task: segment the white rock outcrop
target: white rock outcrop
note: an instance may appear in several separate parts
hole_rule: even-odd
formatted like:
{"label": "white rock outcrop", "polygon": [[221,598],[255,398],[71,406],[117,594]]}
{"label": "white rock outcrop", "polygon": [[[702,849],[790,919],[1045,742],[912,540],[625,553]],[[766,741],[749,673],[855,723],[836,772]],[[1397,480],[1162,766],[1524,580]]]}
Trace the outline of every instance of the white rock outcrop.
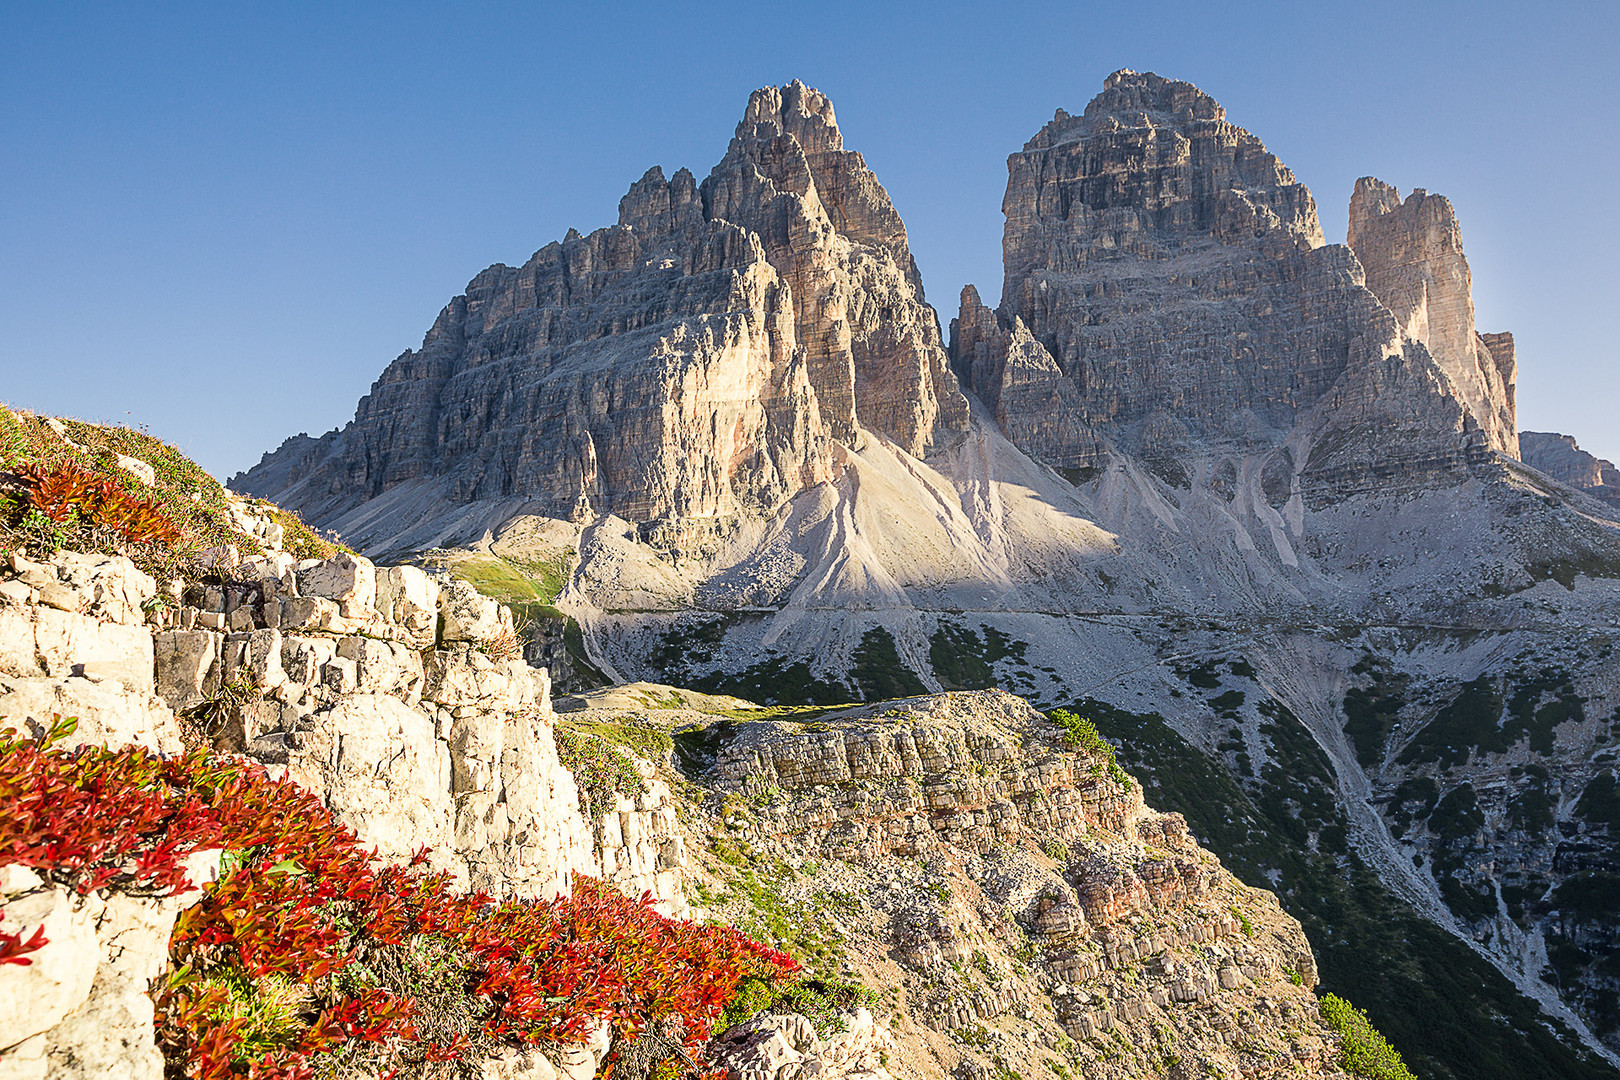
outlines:
{"label": "white rock outcrop", "polygon": [[[684,915],[680,869],[685,863],[670,792],[660,780],[640,798],[622,798],[609,814],[611,831],[585,821],[575,780],[556,755],[548,672],[499,655],[513,627],[511,612],[459,582],[442,584],[414,567],[382,568],[349,553],[297,563],[262,536],[266,552],[242,561],[220,552],[216,584],[159,584],[122,558],[59,553],[43,563],[15,556],[0,569],[0,725],[38,732],[62,716],[79,719],[67,744],[140,745],[169,754],[182,750],[179,714],[188,714],[217,748],[246,753],[312,792],[384,858],[402,860],[428,845],[434,868],[448,870],[464,885],[503,895],[550,897],[565,892],[574,873],[603,877],[635,893],[654,891],[664,911]],[[196,894],[159,901],[114,895],[78,897],[13,867],[0,880],[7,930],[44,928],[49,944],[26,965],[0,965],[0,1080],[44,1076],[161,1078],[164,1063],[153,1041],[149,981],[164,969],[174,917]],[[555,1066],[541,1056],[491,1062],[491,1076],[583,1079],[593,1075],[608,1051],[604,1036]]]}

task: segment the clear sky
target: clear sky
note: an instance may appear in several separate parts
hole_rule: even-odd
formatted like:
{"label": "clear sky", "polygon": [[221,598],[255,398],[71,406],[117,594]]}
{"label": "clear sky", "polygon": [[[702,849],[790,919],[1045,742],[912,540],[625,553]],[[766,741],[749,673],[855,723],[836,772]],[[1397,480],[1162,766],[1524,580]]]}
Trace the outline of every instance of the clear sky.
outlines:
{"label": "clear sky", "polygon": [[1512,330],[1518,340],[1520,427],[1567,431],[1590,450],[1620,461],[1620,338],[1612,328],[1620,277],[1618,4],[1176,3],[901,5],[863,3],[371,4],[52,4],[0,1],[0,401],[51,413],[147,425],[222,476],[247,466],[289,434],[340,426],[389,359],[418,344],[442,305],[491,262],[519,263],[547,241],[612,223],[621,194],[652,163],[705,175],[721,155],[752,88],[798,77],[833,98],[848,147],[863,151],[905,218],[930,297],[947,324],[964,282],[998,295],[1005,160],[1060,107],[1079,113],[1110,71],[1127,66],[1196,82],[1267,143],[1315,193],[1329,240],[1342,240],[1353,181],[1364,174],[1450,196],[1461,220],[1482,330]]}

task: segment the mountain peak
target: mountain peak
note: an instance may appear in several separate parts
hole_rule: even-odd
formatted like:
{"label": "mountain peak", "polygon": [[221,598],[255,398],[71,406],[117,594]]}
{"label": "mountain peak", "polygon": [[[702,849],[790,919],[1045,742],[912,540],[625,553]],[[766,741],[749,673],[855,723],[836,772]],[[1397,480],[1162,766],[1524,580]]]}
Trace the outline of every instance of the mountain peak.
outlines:
{"label": "mountain peak", "polygon": [[825,94],[795,79],[781,87],[768,86],[755,90],[751,95],[743,118],[736,130],[737,139],[767,138],[776,135],[792,135],[807,153],[825,153],[842,151],[843,143],[831,101]]}

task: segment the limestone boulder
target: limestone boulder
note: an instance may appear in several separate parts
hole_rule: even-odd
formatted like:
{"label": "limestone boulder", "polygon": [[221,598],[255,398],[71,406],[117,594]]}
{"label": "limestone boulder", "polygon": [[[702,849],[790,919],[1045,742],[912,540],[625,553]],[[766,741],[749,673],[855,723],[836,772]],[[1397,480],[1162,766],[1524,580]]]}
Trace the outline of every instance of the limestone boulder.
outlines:
{"label": "limestone boulder", "polygon": [[302,596],[327,598],[338,604],[340,614],[345,618],[362,619],[375,608],[377,593],[376,570],[368,559],[345,552],[340,552],[330,558],[313,564],[300,564],[297,573],[298,590]]}
{"label": "limestone boulder", "polygon": [[439,609],[443,624],[443,637],[445,642],[488,642],[512,627],[510,612],[466,582],[456,579],[446,584],[439,596]]}
{"label": "limestone boulder", "polygon": [[368,845],[374,845],[385,859],[407,859],[421,846],[433,847],[439,865],[449,865],[454,817],[448,749],[436,736],[434,724],[424,713],[389,695],[351,695],[311,717],[301,748],[289,758],[287,776],[316,795]]}
{"label": "limestone boulder", "polygon": [[408,633],[410,642],[420,649],[434,645],[438,616],[440,585],[417,567],[395,566],[378,569],[376,608],[386,620],[401,627]]}
{"label": "limestone boulder", "polygon": [[158,695],[132,689],[119,680],[97,681],[80,675],[65,678],[0,676],[0,726],[28,730],[32,727],[49,727],[56,718],[77,717],[77,729],[64,745],[141,745],[167,753],[179,753],[183,748],[174,712]]}
{"label": "limestone boulder", "polygon": [[486,709],[520,710],[535,705],[540,684],[530,668],[520,660],[495,661],[474,645],[456,644],[433,650],[428,656],[425,668],[425,684],[421,694],[424,699],[446,707],[474,706]]}
{"label": "limestone boulder", "polygon": [[158,632],[154,636],[155,690],[174,711],[181,712],[203,702],[219,685],[223,667],[221,660],[222,635],[204,630],[174,630]]}

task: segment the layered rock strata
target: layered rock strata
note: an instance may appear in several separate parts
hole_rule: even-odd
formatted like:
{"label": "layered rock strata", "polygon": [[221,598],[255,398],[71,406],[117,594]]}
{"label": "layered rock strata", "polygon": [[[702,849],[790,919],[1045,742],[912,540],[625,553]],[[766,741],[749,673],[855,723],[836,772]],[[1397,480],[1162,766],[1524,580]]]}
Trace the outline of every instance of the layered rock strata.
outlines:
{"label": "layered rock strata", "polygon": [[[1008,162],[1002,303],[993,314],[967,289],[952,331],[952,354],[959,376],[990,405],[1007,436],[1036,458],[1061,468],[1091,469],[1113,450],[1156,462],[1197,454],[1279,450],[1296,431],[1324,450],[1313,461],[1294,460],[1301,446],[1263,467],[1303,473],[1314,466],[1318,497],[1338,497],[1374,482],[1459,474],[1482,441],[1471,432],[1477,425],[1422,346],[1406,344],[1349,249],[1324,243],[1313,196],[1255,136],[1229,122],[1219,103],[1189,84],[1126,70],[1114,74],[1080,117],[1059,113]],[[1367,438],[1393,421],[1405,438]],[[1482,442],[1500,450],[1512,442],[1503,437]],[[1468,308],[1468,348],[1476,347]],[[1501,393],[1500,379],[1481,394]]]}
{"label": "layered rock strata", "polygon": [[1416,188],[1403,201],[1397,189],[1370,176],[1358,179],[1350,203],[1347,241],[1365,270],[1366,285],[1394,315],[1405,337],[1423,342],[1485,434],[1492,447],[1512,457],[1519,456],[1515,406],[1516,361],[1511,334],[1481,335],[1475,331],[1471,273],[1463,250],[1457,217],[1449,200]]}
{"label": "layered rock strata", "polygon": [[1550,477],[1601,500],[1620,507],[1620,471],[1612,462],[1595,456],[1581,449],[1573,437],[1557,433],[1524,431],[1519,433],[1518,439],[1523,461]]}
{"label": "layered rock strata", "polygon": [[[684,168],[667,179],[656,166],[629,189],[615,226],[547,245],[521,267],[491,266],[443,310],[419,349],[396,358],[361,402],[353,422],[316,440],[300,435],[233,482],[240,490],[265,495],[364,541],[405,533],[424,512],[487,502],[582,521],[610,512],[632,520],[715,517],[769,508],[834,474],[840,445],[856,442],[865,428],[920,456],[965,427],[967,416],[896,211],[859,153],[844,150],[831,103],[798,82],[753,93],[729,150],[700,187]],[[357,506],[381,498],[369,515],[351,515]]]}
{"label": "layered rock strata", "polygon": [[1301,929],[1268,894],[1242,886],[1189,836],[1182,818],[1148,810],[1136,785],[1092,753],[1068,748],[1060,730],[1018,698],[991,691],[913,699],[804,722],[756,721],[692,731],[685,738],[713,755],[698,778],[723,792],[721,835],[752,852],[756,876],[781,859],[790,868],[782,888],[845,936],[847,968],[900,1004],[888,1068],[899,1076],[992,1076],[1044,1066],[1104,1078],[1144,1075],[1177,1058],[1191,1074],[1337,1076],[1337,1038],[1316,1018],[1314,961]]}
{"label": "layered rock strata", "polygon": [[[380,568],[346,552],[326,560],[295,560],[267,540],[264,552],[244,558],[219,552],[213,584],[158,583],[122,557],[60,553],[40,563],[12,554],[0,572],[0,726],[38,732],[62,716],[79,719],[67,745],[140,745],[173,754],[188,740],[247,754],[312,791],[383,858],[405,860],[422,846],[464,886],[503,895],[548,896],[566,890],[574,872],[600,877],[632,895],[651,891],[663,912],[684,916],[683,847],[673,830],[675,800],[666,782],[653,777],[639,794],[618,796],[594,823],[583,816],[574,776],[557,760],[547,673],[516,661],[511,612],[459,582],[440,583],[411,567]],[[165,968],[172,921],[195,893],[163,901],[96,894],[83,897],[48,888],[15,868],[0,880],[7,925],[42,926],[57,945],[28,967],[0,965],[0,1075],[161,1077],[146,983]],[[605,1046],[559,1071],[546,1062],[494,1062],[489,1075],[530,1080],[594,1075]],[[272,535],[267,519],[249,532]],[[200,862],[192,881],[209,880]]]}

